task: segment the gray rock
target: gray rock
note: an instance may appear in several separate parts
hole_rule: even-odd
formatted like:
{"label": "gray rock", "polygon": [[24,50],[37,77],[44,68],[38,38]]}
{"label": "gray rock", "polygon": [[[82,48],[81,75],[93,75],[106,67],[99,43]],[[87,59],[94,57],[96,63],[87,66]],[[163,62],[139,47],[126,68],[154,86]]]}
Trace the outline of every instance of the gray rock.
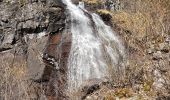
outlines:
{"label": "gray rock", "polygon": [[154,52],[153,49],[148,49],[147,52],[148,54],[152,54]]}
{"label": "gray rock", "polygon": [[8,50],[12,48],[13,47],[12,43],[14,39],[14,35],[12,31],[10,31],[6,33],[3,38],[1,36],[1,40],[2,42],[0,46],[0,51]]}
{"label": "gray rock", "polygon": [[164,41],[170,44],[170,37],[169,36],[165,38],[167,39]]}
{"label": "gray rock", "polygon": [[169,44],[167,43],[162,43],[158,45],[160,46],[159,47],[162,52],[167,53],[169,52],[170,48]]}
{"label": "gray rock", "polygon": [[99,84],[94,84],[94,85],[87,87],[89,86],[84,87],[83,91],[82,92],[86,93],[84,94],[86,95],[82,96],[82,100],[83,99],[87,98],[85,97],[96,91],[97,90],[101,89],[100,88]]}
{"label": "gray rock", "polygon": [[163,54],[159,51],[158,51],[154,53],[153,54],[153,58],[154,60],[158,60],[163,58],[162,55]]}
{"label": "gray rock", "polygon": [[64,30],[66,16],[65,15],[63,11],[62,12],[61,8],[53,8],[55,7],[49,9],[49,18],[50,16],[49,21],[49,26],[47,31],[50,32],[54,32],[52,33],[57,32],[58,32],[62,30],[63,28]]}
{"label": "gray rock", "polygon": [[148,50],[147,48],[147,53],[150,54],[154,53],[155,51],[154,45],[151,44],[149,48]]}
{"label": "gray rock", "polygon": [[3,29],[0,29],[0,46],[2,43],[4,33],[3,35]]}
{"label": "gray rock", "polygon": [[3,45],[7,44],[11,44],[12,43],[14,38],[14,34],[7,34],[6,36],[5,34],[4,40],[2,44]]}
{"label": "gray rock", "polygon": [[160,43],[159,46],[160,50],[162,50],[164,48],[165,44],[166,43]]}
{"label": "gray rock", "polygon": [[43,51],[46,45],[46,40],[47,42],[48,37],[45,36],[40,39],[34,38],[30,40],[29,39],[28,46],[28,56],[27,60],[28,72],[27,74],[29,79],[31,79],[36,80],[41,78],[45,67],[44,61],[43,63],[42,58]]}
{"label": "gray rock", "polygon": [[154,77],[155,75],[154,80],[153,86],[158,90],[163,88],[165,83],[165,80],[164,80],[162,75],[161,74],[159,70],[154,70]]}
{"label": "gray rock", "polygon": [[40,2],[45,3],[48,1],[46,0],[40,0]]}

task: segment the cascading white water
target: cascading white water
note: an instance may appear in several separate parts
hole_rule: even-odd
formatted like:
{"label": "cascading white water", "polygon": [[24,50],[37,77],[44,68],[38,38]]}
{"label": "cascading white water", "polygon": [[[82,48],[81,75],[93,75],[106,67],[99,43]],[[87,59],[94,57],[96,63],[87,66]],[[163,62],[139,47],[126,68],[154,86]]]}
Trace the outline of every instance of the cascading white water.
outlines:
{"label": "cascading white water", "polygon": [[106,25],[105,24],[102,20],[98,15],[93,13],[92,16],[93,20],[95,23],[96,28],[98,35],[99,38],[104,45],[104,48],[109,55],[111,59],[112,65],[117,65],[119,61],[117,61],[121,58],[119,57],[124,55],[124,48],[121,42],[117,36],[115,34],[117,33],[114,33],[110,27]]}
{"label": "cascading white water", "polygon": [[[123,55],[123,51],[124,49],[119,40],[116,36],[112,31],[110,27],[104,24],[104,23],[100,18],[99,16],[95,14],[91,14],[92,18],[91,19],[85,15],[84,11],[75,5],[69,0],[63,0],[63,3],[65,3],[69,12],[71,16],[71,24],[72,42],[71,49],[68,62],[68,87],[70,91],[78,89],[83,83],[83,82],[87,81],[91,79],[96,79],[109,78],[110,76],[109,72],[110,68],[114,69],[116,64],[118,64],[118,60],[120,57],[120,55]],[[92,19],[94,22],[94,23],[91,21]]]}

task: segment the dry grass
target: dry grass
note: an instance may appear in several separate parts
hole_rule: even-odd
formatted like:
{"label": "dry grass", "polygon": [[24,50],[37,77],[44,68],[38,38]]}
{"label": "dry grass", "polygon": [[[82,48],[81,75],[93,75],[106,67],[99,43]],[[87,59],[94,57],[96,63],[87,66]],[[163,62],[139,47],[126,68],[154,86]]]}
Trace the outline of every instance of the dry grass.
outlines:
{"label": "dry grass", "polygon": [[18,0],[19,3],[21,7],[25,5],[28,1],[26,0]]}
{"label": "dry grass", "polygon": [[10,61],[6,59],[8,58],[3,59],[2,56],[0,60],[1,66],[0,78],[1,76],[0,85],[1,91],[0,98],[3,100],[12,100],[14,98],[18,98],[16,99],[21,100],[25,98],[25,99],[29,97],[27,92],[28,84],[27,85],[24,81],[25,73],[26,64],[24,62],[20,64],[18,63],[13,63],[13,62],[12,60],[10,64]]}
{"label": "dry grass", "polygon": [[96,11],[98,12],[96,13],[102,14],[106,14],[104,15],[111,14],[109,15],[113,14],[109,11],[104,9],[100,9]]}
{"label": "dry grass", "polygon": [[41,94],[37,94],[39,93],[43,94],[43,91],[41,91],[37,88],[42,88],[38,86],[30,81],[31,80],[26,79],[27,68],[26,67],[26,62],[22,57],[18,56],[17,58],[11,53],[4,53],[6,54],[2,54],[0,58],[0,92],[0,99],[3,100],[28,100],[35,99]]}
{"label": "dry grass", "polygon": [[[127,22],[131,23],[127,26],[131,26],[130,30],[134,30],[132,31],[141,34],[143,32],[147,34],[152,34],[150,33],[157,34],[162,34],[160,35],[168,34],[169,26],[168,20],[170,20],[170,18],[168,17],[170,14],[170,1],[168,0],[137,0],[136,3],[131,5],[131,6],[135,6],[133,8],[134,12],[129,6],[129,8],[127,7],[126,9],[122,10],[123,14],[122,13],[118,13],[114,15],[117,16],[117,15],[122,18],[117,19],[119,18],[117,18],[114,20],[121,21],[121,20],[125,22],[125,27]],[[128,19],[125,19],[121,17],[126,16],[124,17]],[[123,23],[122,24],[123,26]],[[135,29],[132,29],[133,28]]]}
{"label": "dry grass", "polygon": [[102,4],[103,1],[101,0],[81,0],[83,1],[87,4],[92,5],[98,5]]}
{"label": "dry grass", "polygon": [[133,33],[135,34],[133,35],[137,38],[144,38],[142,37],[146,36],[147,28],[148,30],[150,18],[146,15],[139,12],[135,13],[129,13],[122,11],[119,12],[117,12],[113,14],[112,18],[114,23],[117,23],[118,26],[124,29],[129,30]]}

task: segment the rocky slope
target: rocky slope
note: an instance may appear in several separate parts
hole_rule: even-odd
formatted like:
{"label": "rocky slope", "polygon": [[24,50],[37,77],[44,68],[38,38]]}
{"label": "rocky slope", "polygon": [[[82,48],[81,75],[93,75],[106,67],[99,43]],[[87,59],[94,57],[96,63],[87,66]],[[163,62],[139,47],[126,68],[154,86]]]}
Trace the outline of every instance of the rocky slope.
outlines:
{"label": "rocky slope", "polygon": [[[67,13],[65,5],[59,0],[0,0],[0,75],[1,78],[0,83],[0,99],[5,100],[15,100],[13,99],[22,100],[60,100],[67,99],[67,97],[64,90],[66,78],[65,76],[67,71],[66,64],[70,47],[71,34],[61,35],[65,29],[67,33],[71,33],[67,30],[69,27],[69,21],[67,18]],[[170,97],[170,47],[170,17],[169,19],[170,11],[170,6],[168,0],[161,1],[157,0],[154,1],[150,0],[137,1],[131,0],[112,0],[115,3],[108,3],[104,0],[80,0],[85,2],[85,8],[92,12],[97,12],[107,24],[112,26],[114,31],[116,31],[121,37],[126,47],[127,55],[127,59],[125,62],[126,69],[123,81],[118,79],[113,82],[94,83],[90,86],[85,87],[80,95],[85,99],[90,100],[113,100],[118,98],[122,99],[143,100],[149,100],[153,99],[162,100],[168,100]],[[62,56],[61,65],[57,65],[55,62],[59,60],[59,56]],[[77,5],[79,0],[73,0]],[[62,66],[62,68],[55,68],[58,66]]]}
{"label": "rocky slope", "polygon": [[[136,100],[140,99],[153,100],[157,99],[158,100],[168,100],[169,98],[170,90],[169,92],[170,82],[169,74],[170,68],[170,54],[169,49],[170,51],[170,47],[169,36],[170,38],[169,30],[170,26],[169,25],[170,5],[168,0],[162,1],[148,1],[142,0],[144,1],[136,0],[138,1],[128,0],[112,0],[113,1],[111,4],[112,6],[100,8],[94,8],[96,12],[98,12],[106,23],[112,22],[113,29],[121,36],[124,41],[127,48],[127,59],[126,68],[125,72],[126,72],[124,80],[121,81],[120,84],[115,84],[115,82],[110,82],[115,85],[111,87],[105,86],[101,86],[100,90],[92,94],[92,96],[89,96],[87,100],[99,99],[104,98],[107,100],[113,100],[119,98],[123,100],[129,99]],[[102,5],[103,1],[96,2],[95,0],[85,0],[87,7],[91,4]],[[110,88],[114,88],[111,91]],[[93,1],[95,2],[88,2]]]}

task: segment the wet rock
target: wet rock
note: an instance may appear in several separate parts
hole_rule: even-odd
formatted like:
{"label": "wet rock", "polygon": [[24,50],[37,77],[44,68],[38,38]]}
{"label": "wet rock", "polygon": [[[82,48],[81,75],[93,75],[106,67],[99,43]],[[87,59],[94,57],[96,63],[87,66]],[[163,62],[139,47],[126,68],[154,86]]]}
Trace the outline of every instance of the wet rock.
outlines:
{"label": "wet rock", "polygon": [[[60,33],[51,33],[49,34],[48,42],[47,42],[47,45],[45,49],[44,56],[43,56],[43,60],[46,65],[46,68],[49,69],[51,67],[54,69],[51,71],[51,73],[48,73],[50,71],[44,70],[44,73],[48,73],[48,74],[46,75],[47,76],[48,74],[51,74],[50,78],[49,78],[50,80],[49,80],[49,84],[51,84],[49,89],[51,90],[47,91],[47,95],[50,96],[50,98],[52,97],[52,98],[57,98],[53,100],[65,100],[66,99],[67,100],[66,92],[65,92],[65,87],[67,82],[67,59],[68,59],[69,53],[71,47],[71,35],[69,31],[67,34],[65,34],[64,35]],[[62,39],[62,42],[61,42]],[[45,77],[45,74],[44,74]]]}
{"label": "wet rock", "polygon": [[112,20],[112,16],[110,12],[106,10],[101,10],[97,11],[97,12],[104,21],[108,24],[109,22],[109,25],[112,25],[111,20]]}
{"label": "wet rock", "polygon": [[80,0],[73,0],[71,1],[75,4],[78,4]]}

